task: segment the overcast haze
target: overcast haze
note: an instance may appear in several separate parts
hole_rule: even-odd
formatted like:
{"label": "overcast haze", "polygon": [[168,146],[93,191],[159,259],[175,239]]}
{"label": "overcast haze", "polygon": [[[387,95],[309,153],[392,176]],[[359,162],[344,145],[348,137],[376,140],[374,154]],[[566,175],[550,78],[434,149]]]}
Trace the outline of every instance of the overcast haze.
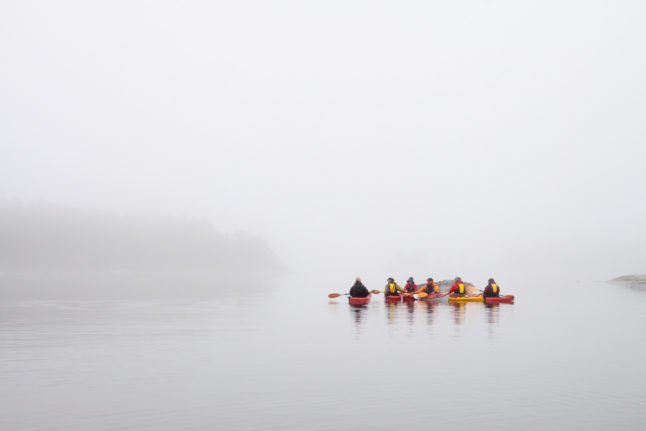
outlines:
{"label": "overcast haze", "polygon": [[646,5],[642,2],[340,2],[194,2],[50,2],[2,1],[0,11],[0,199],[61,204],[84,208],[209,219],[220,232],[245,231],[264,238],[289,269],[341,268],[363,273],[369,271],[452,274],[491,270],[500,276],[515,266],[546,272],[559,265],[605,277],[646,271],[645,139],[646,135]]}

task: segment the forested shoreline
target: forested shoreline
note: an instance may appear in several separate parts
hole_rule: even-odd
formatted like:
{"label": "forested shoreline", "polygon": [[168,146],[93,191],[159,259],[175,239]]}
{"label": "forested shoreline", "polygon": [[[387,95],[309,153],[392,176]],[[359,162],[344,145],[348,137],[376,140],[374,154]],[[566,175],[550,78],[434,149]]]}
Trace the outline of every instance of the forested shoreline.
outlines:
{"label": "forested shoreline", "polygon": [[219,233],[209,221],[156,216],[126,215],[102,211],[93,211],[51,204],[29,204],[0,202],[0,271],[7,273],[42,271],[129,272],[167,271],[171,272],[186,271],[208,272],[247,269],[251,271],[280,271],[282,267],[265,241],[245,233],[229,235]]}

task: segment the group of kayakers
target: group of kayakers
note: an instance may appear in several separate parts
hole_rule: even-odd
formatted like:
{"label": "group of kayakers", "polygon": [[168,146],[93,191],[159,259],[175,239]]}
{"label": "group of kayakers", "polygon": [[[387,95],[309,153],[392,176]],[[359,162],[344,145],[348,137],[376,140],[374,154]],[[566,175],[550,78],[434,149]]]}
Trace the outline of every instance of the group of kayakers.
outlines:
{"label": "group of kayakers", "polygon": [[[420,285],[415,284],[413,277],[409,277],[404,287],[399,286],[393,278],[389,277],[383,293],[387,296],[398,296],[404,294],[418,294],[422,293],[429,294],[440,294],[440,289],[438,284],[434,282],[433,278],[427,278],[426,282]],[[460,277],[455,277],[454,282],[448,292],[449,296],[456,297],[465,296],[469,294],[467,287]],[[363,284],[360,278],[356,278],[356,280],[349,292],[350,296],[359,298],[368,297],[371,293]],[[500,297],[500,289],[494,279],[490,278],[487,285],[482,292],[484,298],[491,297]]]}
{"label": "group of kayakers", "polygon": [[413,277],[409,277],[404,287],[402,288],[398,285],[392,277],[387,279],[387,283],[384,289],[384,293],[388,296],[394,295],[398,295],[402,293],[417,294],[423,292],[429,294],[440,293],[439,285],[434,282],[433,278],[427,278],[426,283],[422,284],[418,286],[414,281]]}
{"label": "group of kayakers", "polygon": [[[449,290],[449,294],[454,297],[465,296],[467,293],[465,285],[459,276],[454,279],[454,283]],[[491,297],[500,297],[500,289],[499,287],[493,278],[489,278],[488,283],[485,287],[482,292],[484,298]]]}

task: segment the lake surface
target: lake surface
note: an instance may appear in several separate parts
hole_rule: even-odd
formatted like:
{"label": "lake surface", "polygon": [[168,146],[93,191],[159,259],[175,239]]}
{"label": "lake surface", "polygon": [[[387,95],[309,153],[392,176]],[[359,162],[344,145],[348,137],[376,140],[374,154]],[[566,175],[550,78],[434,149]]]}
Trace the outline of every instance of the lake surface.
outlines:
{"label": "lake surface", "polygon": [[544,282],[522,283],[499,280],[504,293],[517,294],[516,304],[488,307],[473,302],[460,307],[441,303],[385,304],[380,296],[361,309],[349,306],[345,298],[332,301],[325,296],[330,292],[347,290],[353,279],[303,284],[301,277],[290,277],[263,292],[223,297],[72,299],[5,298],[0,305],[0,430],[65,430],[389,430],[398,429],[487,430],[627,430],[646,429],[646,336],[646,293],[600,282],[564,282],[553,284],[547,294]]}

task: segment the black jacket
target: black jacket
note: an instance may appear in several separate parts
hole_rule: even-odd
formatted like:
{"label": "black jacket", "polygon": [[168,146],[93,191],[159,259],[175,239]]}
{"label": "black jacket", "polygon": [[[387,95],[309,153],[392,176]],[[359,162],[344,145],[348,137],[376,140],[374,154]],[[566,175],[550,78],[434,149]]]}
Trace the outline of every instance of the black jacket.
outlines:
{"label": "black jacket", "polygon": [[349,292],[350,296],[355,297],[368,297],[370,294],[369,290],[360,282],[358,280],[351,288]]}

